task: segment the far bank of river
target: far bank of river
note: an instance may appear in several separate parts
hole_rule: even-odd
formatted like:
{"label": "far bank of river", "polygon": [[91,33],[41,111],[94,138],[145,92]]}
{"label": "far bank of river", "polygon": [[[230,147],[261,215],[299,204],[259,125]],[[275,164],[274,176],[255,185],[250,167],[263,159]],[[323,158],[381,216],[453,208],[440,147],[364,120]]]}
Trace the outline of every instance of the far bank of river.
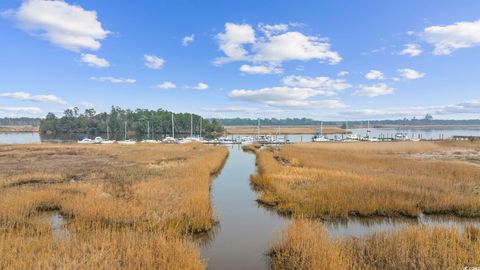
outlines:
{"label": "far bank of river", "polygon": [[[401,133],[406,134],[409,138],[436,139],[442,138],[446,139],[455,136],[480,136],[480,127],[476,126],[467,128],[385,128],[371,128],[369,134],[372,137],[386,137],[391,136],[397,133]],[[49,142],[59,143],[66,142],[74,142],[85,136],[81,134],[41,134],[37,132],[0,132],[0,144],[23,144]],[[312,137],[313,133],[297,134],[291,134],[287,135],[282,133],[280,128],[280,137],[285,137],[292,142],[310,142]],[[352,134],[356,134],[360,137],[367,135],[367,128],[359,128],[357,129],[348,129]],[[327,137],[342,136],[342,134],[328,134]],[[227,135],[234,137],[241,137],[246,135],[235,134],[237,135]],[[123,140],[123,135],[118,138],[113,138],[111,139]],[[161,137],[157,135],[153,139],[161,139]],[[147,137],[145,136],[136,139],[144,139]]]}

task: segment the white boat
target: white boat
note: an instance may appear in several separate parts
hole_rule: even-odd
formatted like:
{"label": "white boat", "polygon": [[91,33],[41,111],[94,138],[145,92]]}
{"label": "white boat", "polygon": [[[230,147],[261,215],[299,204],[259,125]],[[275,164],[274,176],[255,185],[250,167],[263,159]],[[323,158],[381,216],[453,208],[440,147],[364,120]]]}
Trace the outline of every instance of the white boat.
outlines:
{"label": "white boat", "polygon": [[100,144],[103,140],[101,137],[95,137],[94,140],[95,145],[96,144]]}
{"label": "white boat", "polygon": [[174,143],[178,143],[178,141],[179,140],[175,139],[174,120],[174,115],[172,111],[171,118],[171,122],[172,134],[171,138],[170,136],[166,136],[162,141],[162,143],[167,143],[171,144]]}
{"label": "white boat", "polygon": [[359,140],[359,136],[356,134],[350,134],[346,136],[346,140],[350,140],[352,141]]}
{"label": "white boat", "polygon": [[312,137],[312,142],[329,142],[330,140],[330,139],[323,135],[323,121],[321,121],[320,132],[316,134]]}
{"label": "white boat", "polygon": [[88,138],[84,138],[84,139],[77,141],[78,143],[83,144],[91,144],[95,143],[95,141]]}
{"label": "white boat", "polygon": [[191,138],[182,138],[178,140],[178,143],[183,144],[190,143],[192,142]]}
{"label": "white boat", "polygon": [[235,139],[228,137],[219,137],[218,139],[214,140],[214,143],[219,144],[234,144],[238,143]]}
{"label": "white boat", "polygon": [[177,140],[173,137],[168,136],[166,137],[162,140],[162,143],[177,143]]}
{"label": "white boat", "polygon": [[254,138],[250,136],[244,136],[246,137],[242,137],[241,140],[241,144],[244,145],[252,144],[254,142]]}
{"label": "white boat", "polygon": [[140,142],[145,143],[158,143],[159,141],[154,139],[150,139],[150,125],[148,120],[147,122],[147,138],[149,139],[145,139]]}
{"label": "white boat", "polygon": [[186,143],[199,142],[203,142],[203,139],[199,137],[185,137],[187,138],[183,138],[178,141],[178,142],[183,144]]}
{"label": "white boat", "polygon": [[127,139],[129,140],[118,141],[119,144],[128,145],[136,144],[136,142],[137,141],[133,140]]}
{"label": "white boat", "polygon": [[312,139],[313,142],[329,142],[332,141],[328,138],[324,136],[320,135],[315,135]]}
{"label": "white boat", "polygon": [[125,129],[124,140],[122,141],[118,141],[119,144],[127,145],[136,144],[136,141],[134,140],[128,139],[127,141],[127,121],[125,121]]}
{"label": "white boat", "polygon": [[105,140],[101,138],[99,139],[101,139],[100,143],[103,144],[112,144],[116,142],[115,140],[110,140],[110,132],[108,122],[107,124],[107,139]]}
{"label": "white boat", "polygon": [[407,134],[405,133],[396,133],[394,139],[396,140],[400,140],[404,141],[409,140],[409,138]]}

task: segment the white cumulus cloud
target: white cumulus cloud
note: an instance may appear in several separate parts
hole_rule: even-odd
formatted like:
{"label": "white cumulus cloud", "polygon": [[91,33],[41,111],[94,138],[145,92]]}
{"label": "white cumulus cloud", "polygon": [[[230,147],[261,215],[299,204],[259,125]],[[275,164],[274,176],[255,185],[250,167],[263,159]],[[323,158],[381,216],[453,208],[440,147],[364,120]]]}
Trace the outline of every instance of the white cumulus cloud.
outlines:
{"label": "white cumulus cloud", "polygon": [[403,69],[398,69],[399,76],[405,79],[412,80],[421,78],[425,76],[425,73],[419,72],[415,70],[407,68]]}
{"label": "white cumulus cloud", "polygon": [[386,84],[382,83],[379,84],[367,85],[360,85],[358,89],[353,93],[354,96],[358,96],[375,97],[385,95],[393,94],[395,89],[391,87]]}
{"label": "white cumulus cloud", "polygon": [[164,81],[166,82],[163,82],[157,85],[158,88],[163,89],[172,89],[176,88],[176,85],[172,82],[168,81]]}
{"label": "white cumulus cloud", "polygon": [[318,97],[323,96],[335,96],[338,92],[351,87],[346,81],[339,79],[333,79],[326,77],[292,76],[283,77],[281,86],[268,87],[257,89],[237,89],[233,90],[229,93],[229,97],[233,99],[263,104],[273,107],[281,107],[293,109],[324,109],[341,108],[346,106],[341,100],[335,99],[329,99],[319,100]]}
{"label": "white cumulus cloud", "polygon": [[153,69],[161,69],[165,62],[165,60],[157,56],[153,55],[146,55],[148,54],[144,55],[144,63],[146,67]]}
{"label": "white cumulus cloud", "polygon": [[92,54],[81,54],[81,58],[80,61],[87,64],[88,66],[100,68],[106,68],[110,66],[109,62],[105,59]]}
{"label": "white cumulus cloud", "polygon": [[265,35],[270,36],[273,34],[276,34],[288,31],[289,27],[289,25],[287,24],[264,24],[260,23],[258,26],[258,29],[265,34]]}
{"label": "white cumulus cloud", "polygon": [[216,59],[215,63],[220,64],[228,62],[233,61],[247,60],[247,56],[248,52],[244,47],[245,44],[251,44],[255,42],[255,31],[249,24],[243,24],[225,23],[225,32],[217,34],[216,38],[219,44],[220,48],[226,56]]}
{"label": "white cumulus cloud", "polygon": [[199,82],[196,86],[192,87],[195,89],[200,90],[205,90],[209,88],[208,84],[201,82]]}
{"label": "white cumulus cloud", "polygon": [[84,49],[95,50],[99,49],[101,45],[100,41],[106,38],[110,32],[102,27],[101,22],[97,19],[97,15],[95,11],[88,11],[77,5],[71,5],[64,1],[36,0],[27,0],[16,10],[10,10],[6,12],[6,16],[13,18],[17,23],[19,27],[27,31],[40,36],[57,46],[74,51],[79,51]]}
{"label": "white cumulus cloud", "polygon": [[103,82],[109,82],[117,84],[132,84],[136,82],[136,80],[135,79],[127,78],[117,78],[108,76],[106,77],[90,77],[91,81],[92,80]]}
{"label": "white cumulus cloud", "polygon": [[296,31],[288,31],[288,25],[283,24],[271,25],[259,24],[261,35],[257,39],[255,31],[249,24],[243,24],[225,23],[225,32],[217,34],[216,38],[219,44],[220,49],[226,56],[215,59],[215,64],[221,64],[234,61],[243,61],[256,63],[256,64],[264,62],[276,65],[280,65],[284,61],[298,60],[302,61],[317,60],[327,62],[331,64],[337,64],[342,59],[337,52],[331,50],[331,45],[327,39],[316,36],[308,36]]}
{"label": "white cumulus cloud", "polygon": [[434,46],[434,55],[446,55],[450,54],[454,51],[463,48],[468,48],[480,45],[480,20],[476,21],[471,21],[458,22],[450,25],[440,26],[432,26],[425,28],[421,36],[426,41]]}
{"label": "white cumulus cloud", "polygon": [[349,73],[348,71],[341,71],[337,73],[337,77],[344,77],[350,74]]}
{"label": "white cumulus cloud", "polygon": [[365,76],[366,79],[373,80],[381,80],[385,79],[384,75],[381,71],[377,70],[370,70]]}
{"label": "white cumulus cloud", "polygon": [[217,113],[276,113],[283,112],[283,110],[279,109],[267,109],[251,107],[231,106],[233,107],[210,108],[202,108],[203,111]]}
{"label": "white cumulus cloud", "polygon": [[342,59],[338,53],[330,50],[331,44],[325,39],[313,36],[307,36],[299,32],[287,32],[282,34],[269,37],[268,40],[258,42],[254,44],[252,49],[254,53],[253,58],[254,61],[261,61],[279,63],[292,60],[303,60],[301,61],[316,60],[326,61],[332,64],[338,64]]}
{"label": "white cumulus cloud", "polygon": [[245,64],[240,67],[240,71],[244,73],[255,74],[279,74],[283,72],[283,69],[277,66],[271,65],[251,65]]}
{"label": "white cumulus cloud", "polygon": [[182,46],[186,46],[185,47],[189,45],[193,42],[194,42],[195,36],[196,35],[192,34],[191,35],[183,37],[182,40]]}
{"label": "white cumulus cloud", "polygon": [[320,89],[326,91],[341,91],[347,89],[351,87],[345,80],[337,79],[332,79],[328,77],[324,77],[318,76],[320,77],[298,76],[287,76],[282,79],[284,85],[294,87],[298,87],[311,88]]}
{"label": "white cumulus cloud", "polygon": [[414,57],[420,55],[422,52],[420,45],[411,43],[404,45],[404,49],[398,54],[403,55],[407,55],[411,57]]}
{"label": "white cumulus cloud", "polygon": [[0,93],[0,97],[3,97],[16,100],[35,102],[47,103],[51,103],[64,104],[67,103],[62,99],[54,95],[33,95],[29,93],[25,92],[8,92],[6,93]]}
{"label": "white cumulus cloud", "polygon": [[230,92],[229,97],[234,99],[247,101],[264,104],[275,107],[284,107],[301,109],[320,108],[340,108],[346,106],[341,101],[333,99],[329,100],[313,100],[309,98],[321,95],[325,95],[325,91],[309,88],[292,87],[284,86],[280,86],[278,87],[271,87],[252,90],[244,89],[236,89]]}

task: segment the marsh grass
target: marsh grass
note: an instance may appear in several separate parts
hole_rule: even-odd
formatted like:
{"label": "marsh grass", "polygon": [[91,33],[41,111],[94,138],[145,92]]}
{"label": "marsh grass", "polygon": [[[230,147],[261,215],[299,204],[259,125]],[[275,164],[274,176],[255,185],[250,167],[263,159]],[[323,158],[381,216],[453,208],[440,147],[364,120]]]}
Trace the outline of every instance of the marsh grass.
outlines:
{"label": "marsh grass", "polygon": [[244,145],[242,146],[242,150],[246,152],[256,153],[261,147],[261,145],[260,144],[255,142],[255,143],[250,144],[246,145]]}
{"label": "marsh grass", "polygon": [[[173,145],[43,145],[0,146],[0,256],[10,256],[0,263],[0,268],[67,269],[78,268],[125,269],[204,269],[205,265],[197,249],[190,240],[190,235],[211,229],[215,223],[210,198],[211,177],[220,170],[229,151],[222,147],[212,147],[199,144]],[[52,240],[50,225],[38,222],[38,217],[52,212],[59,213],[66,219],[66,226],[72,233],[72,238],[65,243]],[[11,248],[16,252],[14,258],[8,253]]]}
{"label": "marsh grass", "polygon": [[257,201],[274,207],[283,214],[321,218],[345,218],[349,216],[405,216],[416,217],[422,212],[429,214],[450,214],[467,217],[480,217],[480,167],[464,162],[459,162],[448,160],[408,159],[404,156],[447,149],[460,149],[478,147],[478,145],[456,143],[402,142],[398,143],[308,144],[286,145],[278,150],[268,149],[257,152],[257,162],[259,174],[251,178],[252,184],[261,192]]}
{"label": "marsh grass", "polygon": [[291,223],[283,232],[280,239],[274,244],[270,252],[271,262],[271,269],[370,269],[462,269],[466,266],[480,266],[480,229],[473,227],[468,227],[463,231],[447,227],[430,228],[426,227],[409,227],[389,233],[379,233],[362,238],[330,239],[321,223],[307,220],[299,219]]}

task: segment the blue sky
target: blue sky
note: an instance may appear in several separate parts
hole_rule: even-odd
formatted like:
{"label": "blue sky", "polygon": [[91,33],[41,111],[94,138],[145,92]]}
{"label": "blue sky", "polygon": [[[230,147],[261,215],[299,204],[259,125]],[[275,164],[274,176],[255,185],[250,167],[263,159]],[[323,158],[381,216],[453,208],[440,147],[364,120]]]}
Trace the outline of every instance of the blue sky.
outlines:
{"label": "blue sky", "polygon": [[112,104],[127,108],[163,108],[179,112],[193,112],[208,117],[308,117],[318,119],[391,119],[433,114],[435,118],[452,119],[480,118],[479,60],[480,52],[480,2],[472,0],[446,1],[235,1],[105,1],[83,0],[71,1],[21,0],[2,0],[0,4],[0,116],[43,116],[50,111],[60,114],[66,108],[77,106],[82,109],[92,107],[99,111],[108,111]]}

